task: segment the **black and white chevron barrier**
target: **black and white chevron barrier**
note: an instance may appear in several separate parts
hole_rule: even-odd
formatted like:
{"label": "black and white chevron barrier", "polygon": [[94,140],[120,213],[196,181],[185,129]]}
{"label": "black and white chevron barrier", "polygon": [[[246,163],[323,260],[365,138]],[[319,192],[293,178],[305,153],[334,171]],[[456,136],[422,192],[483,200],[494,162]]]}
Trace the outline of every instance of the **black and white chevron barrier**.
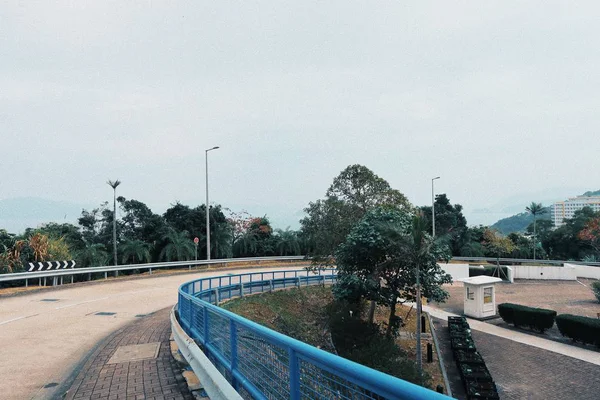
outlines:
{"label": "black and white chevron barrier", "polygon": [[29,268],[28,272],[35,272],[53,270],[71,269],[75,267],[76,263],[73,259],[69,261],[57,261],[35,262],[29,262]]}

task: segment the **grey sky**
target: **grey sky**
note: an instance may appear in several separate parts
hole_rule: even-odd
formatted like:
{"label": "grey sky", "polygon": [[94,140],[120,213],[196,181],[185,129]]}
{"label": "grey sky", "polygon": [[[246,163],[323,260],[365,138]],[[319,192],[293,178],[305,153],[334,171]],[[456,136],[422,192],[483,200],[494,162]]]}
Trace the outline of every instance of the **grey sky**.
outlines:
{"label": "grey sky", "polygon": [[122,179],[118,194],[143,201],[160,213],[176,200],[191,204],[204,202],[204,149],[217,145],[222,148],[210,154],[211,200],[235,208],[273,216],[279,225],[293,224],[306,203],[323,196],[333,177],[349,164],[363,163],[404,193],[415,204],[430,203],[430,178],[442,175],[435,187],[468,210],[489,207],[512,195],[598,188],[598,95],[600,83],[599,6],[594,2],[570,5],[565,2],[401,2],[345,1],[164,2],[82,1],[57,2],[35,1],[0,4],[0,159],[3,167],[0,198],[35,196],[92,205],[112,198],[106,179]]}

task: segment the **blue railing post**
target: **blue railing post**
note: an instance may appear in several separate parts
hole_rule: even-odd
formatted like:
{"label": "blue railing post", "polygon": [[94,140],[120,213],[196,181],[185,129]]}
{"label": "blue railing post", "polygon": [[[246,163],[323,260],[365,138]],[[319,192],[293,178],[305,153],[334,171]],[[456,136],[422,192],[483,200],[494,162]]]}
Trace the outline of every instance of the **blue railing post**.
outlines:
{"label": "blue railing post", "polygon": [[300,400],[300,380],[299,361],[295,351],[291,347],[289,350],[289,370],[290,392],[290,400]]}
{"label": "blue railing post", "polygon": [[230,337],[231,359],[231,373],[233,386],[236,391],[240,388],[237,381],[234,377],[234,371],[237,370],[237,363],[238,359],[237,352],[237,331],[235,323],[231,318],[230,321]]}

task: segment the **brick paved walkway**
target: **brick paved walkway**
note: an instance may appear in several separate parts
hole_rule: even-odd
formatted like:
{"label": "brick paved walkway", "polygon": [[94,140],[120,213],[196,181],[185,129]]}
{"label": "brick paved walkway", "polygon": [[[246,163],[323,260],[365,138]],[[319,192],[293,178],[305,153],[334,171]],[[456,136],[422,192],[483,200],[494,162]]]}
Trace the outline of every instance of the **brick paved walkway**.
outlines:
{"label": "brick paved walkway", "polygon": [[[184,400],[193,399],[181,374],[181,369],[171,355],[169,339],[170,335],[169,307],[141,319],[111,335],[91,354],[77,375],[66,395],[66,400],[95,399],[118,400],[122,399],[171,400]],[[133,345],[160,342],[158,357],[151,359],[110,364],[106,364],[120,346]]]}
{"label": "brick paved walkway", "polygon": [[[562,399],[590,400],[600,398],[600,366],[532,346],[478,331],[471,330],[477,349],[483,357],[489,370],[497,385],[501,399],[513,400]],[[447,324],[444,320],[433,318],[434,323],[438,332],[446,366],[454,396],[459,399],[464,398],[464,390],[460,386],[458,373],[450,350],[449,335],[445,335]]]}

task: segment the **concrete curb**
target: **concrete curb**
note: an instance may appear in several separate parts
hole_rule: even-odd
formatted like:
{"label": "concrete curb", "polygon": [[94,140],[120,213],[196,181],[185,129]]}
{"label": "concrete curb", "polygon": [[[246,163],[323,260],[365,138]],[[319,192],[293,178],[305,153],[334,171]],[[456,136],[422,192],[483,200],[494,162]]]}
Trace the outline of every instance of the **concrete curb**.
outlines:
{"label": "concrete curb", "polygon": [[443,356],[440,348],[439,343],[435,329],[433,324],[432,317],[428,312],[428,320],[431,334],[436,348],[436,352],[442,373],[443,378],[447,393],[448,397],[453,397],[452,392],[445,365],[443,360]]}
{"label": "concrete curb", "polygon": [[[189,337],[179,324],[175,315],[175,306],[171,311],[170,316],[172,332],[174,340],[178,346],[178,350],[189,364],[198,380],[198,391],[201,386],[212,400],[244,400],[221,374],[204,353],[200,349],[193,339]],[[194,377],[189,377],[192,381]]]}

